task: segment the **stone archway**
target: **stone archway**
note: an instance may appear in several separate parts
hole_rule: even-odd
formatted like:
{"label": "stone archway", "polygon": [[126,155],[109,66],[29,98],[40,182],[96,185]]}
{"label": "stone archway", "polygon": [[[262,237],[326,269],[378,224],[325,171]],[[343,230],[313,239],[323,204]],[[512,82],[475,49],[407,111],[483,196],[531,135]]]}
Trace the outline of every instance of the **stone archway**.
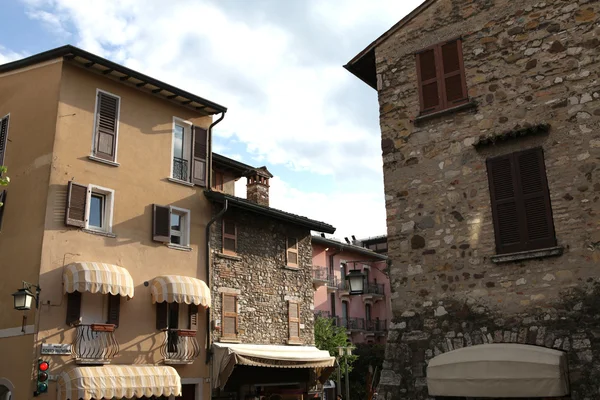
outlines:
{"label": "stone archway", "polygon": [[14,391],[14,386],[11,381],[5,378],[0,378],[0,400],[11,400],[12,394]]}

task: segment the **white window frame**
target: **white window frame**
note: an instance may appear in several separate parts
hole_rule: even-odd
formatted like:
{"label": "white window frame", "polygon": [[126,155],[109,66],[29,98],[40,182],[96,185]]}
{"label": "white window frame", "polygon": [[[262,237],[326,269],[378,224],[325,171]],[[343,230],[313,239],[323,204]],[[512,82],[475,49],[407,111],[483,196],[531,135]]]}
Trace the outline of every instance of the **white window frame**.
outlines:
{"label": "white window frame", "polygon": [[[187,120],[177,117],[173,117],[172,125],[171,138],[170,167],[170,172],[169,177],[173,180],[179,182],[183,182],[188,183],[192,182],[191,172],[192,170],[192,159],[191,150],[193,138],[193,133],[192,131],[193,127],[193,123]],[[181,180],[173,176],[174,145],[175,125],[179,125],[184,127],[184,136],[183,151],[184,159],[188,161],[188,180]],[[188,139],[186,142],[186,135]]]}
{"label": "white window frame", "polygon": [[[90,158],[96,161],[103,162],[109,164],[118,166],[118,153],[119,135],[120,119],[121,97],[113,93],[97,88],[96,93],[94,108],[94,117],[92,131],[92,144],[90,154]],[[116,126],[115,139],[115,155],[114,162],[112,161],[102,159],[95,156],[95,148],[97,137],[97,121],[98,111],[97,113],[98,105],[99,93],[103,93],[109,96],[114,97],[118,99],[117,118]]]}
{"label": "white window frame", "polygon": [[[85,218],[85,229],[92,231],[108,233],[112,233],[114,205],[114,190],[91,184],[89,184],[87,188]],[[92,193],[104,195],[105,199],[104,200],[103,227],[101,228],[89,225],[89,220],[91,200]]]}
{"label": "white window frame", "polygon": [[175,243],[169,242],[169,245],[172,246],[189,247],[190,243],[190,230],[191,214],[190,210],[177,207],[171,205],[171,213],[177,214],[177,215],[181,216],[181,222],[182,228],[180,238],[181,236],[181,243],[177,244]]}

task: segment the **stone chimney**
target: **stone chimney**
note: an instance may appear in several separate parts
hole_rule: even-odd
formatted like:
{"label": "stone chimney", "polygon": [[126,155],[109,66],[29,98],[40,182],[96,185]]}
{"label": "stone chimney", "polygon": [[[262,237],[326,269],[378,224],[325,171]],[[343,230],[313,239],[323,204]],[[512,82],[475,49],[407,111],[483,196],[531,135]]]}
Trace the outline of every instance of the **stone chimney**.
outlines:
{"label": "stone chimney", "polygon": [[265,166],[247,172],[245,175],[247,178],[247,200],[248,200],[263,206],[269,206],[269,179],[274,176],[269,172]]}

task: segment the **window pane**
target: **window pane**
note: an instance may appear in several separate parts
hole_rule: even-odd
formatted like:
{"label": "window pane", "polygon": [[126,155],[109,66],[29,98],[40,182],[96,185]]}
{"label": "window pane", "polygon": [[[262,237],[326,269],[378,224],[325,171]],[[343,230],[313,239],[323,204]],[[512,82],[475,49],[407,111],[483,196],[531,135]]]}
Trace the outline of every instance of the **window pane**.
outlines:
{"label": "window pane", "polygon": [[173,244],[177,244],[181,245],[181,236],[175,235],[171,235],[170,242]]}
{"label": "window pane", "polygon": [[225,238],[223,242],[223,249],[231,252],[235,252],[235,240],[233,239]]}
{"label": "window pane", "polygon": [[420,63],[421,81],[425,81],[436,77],[436,72],[435,55],[434,50],[429,50],[420,54]]}
{"label": "window pane", "polygon": [[292,264],[297,264],[297,261],[298,257],[297,253],[288,251],[288,262]]}
{"label": "window pane", "polygon": [[184,134],[184,130],[183,126],[175,125],[174,134],[174,139],[173,143],[174,149],[173,150],[174,157],[181,158],[183,159],[183,152]]}
{"label": "window pane", "polygon": [[173,213],[171,215],[171,230],[181,231],[181,221],[182,217],[180,215]]}
{"label": "window pane", "polygon": [[224,221],[224,233],[230,235],[235,235],[235,223],[231,221]]}
{"label": "window pane", "polygon": [[297,239],[295,238],[288,238],[288,248],[293,249],[297,249]]}
{"label": "window pane", "polygon": [[94,227],[103,228],[104,212],[104,196],[97,194],[92,194],[90,202],[89,225]]}

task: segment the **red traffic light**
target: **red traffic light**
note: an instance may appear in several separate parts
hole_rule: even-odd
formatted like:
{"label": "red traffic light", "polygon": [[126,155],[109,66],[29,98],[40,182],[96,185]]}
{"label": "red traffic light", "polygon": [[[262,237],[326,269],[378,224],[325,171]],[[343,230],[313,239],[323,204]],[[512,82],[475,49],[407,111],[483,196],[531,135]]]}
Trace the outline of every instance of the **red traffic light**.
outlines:
{"label": "red traffic light", "polygon": [[43,371],[47,371],[49,367],[49,363],[45,361],[41,361],[38,366],[39,370]]}

